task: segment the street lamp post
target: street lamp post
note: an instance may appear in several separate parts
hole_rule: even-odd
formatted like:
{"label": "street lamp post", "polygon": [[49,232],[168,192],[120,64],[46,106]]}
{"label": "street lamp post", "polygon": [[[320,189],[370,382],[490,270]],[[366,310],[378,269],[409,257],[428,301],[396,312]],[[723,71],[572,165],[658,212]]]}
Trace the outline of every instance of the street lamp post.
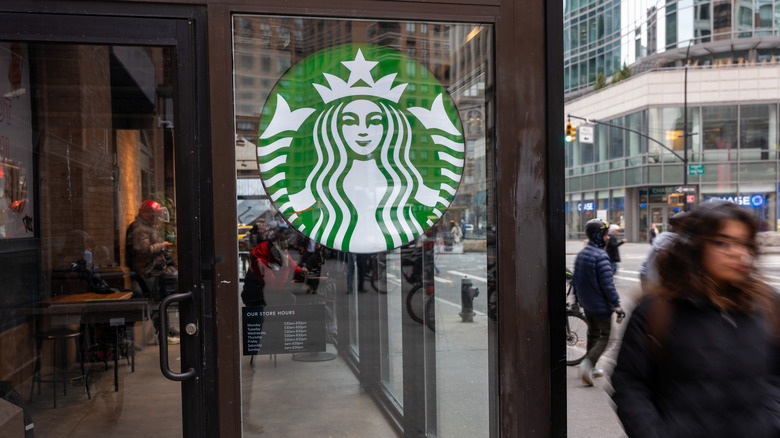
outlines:
{"label": "street lamp post", "polygon": [[[689,136],[688,127],[688,114],[687,110],[688,108],[687,99],[688,65],[690,48],[692,44],[690,40],[686,52],[684,71],[684,125],[683,136],[684,140],[683,163],[683,186],[687,187],[688,183],[688,140]],[[687,198],[687,193],[684,197],[683,210],[688,211],[689,210]]]}

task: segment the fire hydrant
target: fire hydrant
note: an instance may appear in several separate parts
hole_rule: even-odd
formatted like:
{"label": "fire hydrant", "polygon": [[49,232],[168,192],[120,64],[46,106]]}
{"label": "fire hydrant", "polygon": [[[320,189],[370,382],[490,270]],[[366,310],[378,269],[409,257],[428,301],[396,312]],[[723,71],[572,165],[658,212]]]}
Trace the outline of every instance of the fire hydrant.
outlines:
{"label": "fire hydrant", "polygon": [[478,296],[479,292],[478,288],[473,286],[471,279],[463,278],[461,282],[461,298],[462,308],[460,314],[463,322],[473,322],[473,318],[475,314],[473,310],[473,301],[474,297]]}

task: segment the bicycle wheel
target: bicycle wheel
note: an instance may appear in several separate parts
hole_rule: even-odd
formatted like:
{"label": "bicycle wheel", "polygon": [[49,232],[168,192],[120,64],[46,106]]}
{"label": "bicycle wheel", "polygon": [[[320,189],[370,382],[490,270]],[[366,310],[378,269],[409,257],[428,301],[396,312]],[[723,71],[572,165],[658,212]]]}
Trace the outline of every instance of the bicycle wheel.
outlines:
{"label": "bicycle wheel", "polygon": [[423,301],[424,297],[423,298],[422,294],[417,295],[418,291],[422,291],[422,285],[418,283],[408,294],[406,300],[406,305],[407,311],[410,317],[416,322],[422,324],[424,320],[423,321],[424,311],[424,305]]}
{"label": "bicycle wheel", "polygon": [[435,297],[432,295],[426,298],[425,310],[425,316],[426,326],[433,332],[435,332]]}
{"label": "bicycle wheel", "polygon": [[566,353],[567,351],[566,363],[570,366],[579,364],[584,358],[587,351],[587,338],[588,326],[587,322],[582,314],[567,312],[566,325]]}
{"label": "bicycle wheel", "polygon": [[377,275],[372,275],[370,279],[370,283],[373,289],[377,292],[381,294],[388,294],[388,287],[386,278],[379,279]]}
{"label": "bicycle wheel", "polygon": [[372,259],[372,271],[370,277],[370,283],[373,289],[380,294],[384,294],[388,293],[387,275],[386,268],[386,262],[379,260],[379,256],[375,256],[376,258]]}

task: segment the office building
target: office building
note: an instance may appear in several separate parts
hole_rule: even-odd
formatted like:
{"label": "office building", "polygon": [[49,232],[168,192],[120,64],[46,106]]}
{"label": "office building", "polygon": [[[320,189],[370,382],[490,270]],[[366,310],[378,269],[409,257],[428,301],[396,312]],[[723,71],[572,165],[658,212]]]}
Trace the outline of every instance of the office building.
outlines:
{"label": "office building", "polygon": [[684,1],[659,4],[637,1],[576,3],[566,1],[565,30],[566,114],[579,131],[576,141],[566,144],[566,197],[567,237],[580,238],[585,221],[598,216],[621,225],[630,241],[645,241],[651,222],[663,226],[671,214],[685,207],[670,201],[669,195],[685,191],[686,201],[699,202],[715,198],[733,201],[752,211],[764,230],[777,230],[778,156],[777,143],[780,78],[777,67],[780,57],[780,5],[758,0],[754,1]]}

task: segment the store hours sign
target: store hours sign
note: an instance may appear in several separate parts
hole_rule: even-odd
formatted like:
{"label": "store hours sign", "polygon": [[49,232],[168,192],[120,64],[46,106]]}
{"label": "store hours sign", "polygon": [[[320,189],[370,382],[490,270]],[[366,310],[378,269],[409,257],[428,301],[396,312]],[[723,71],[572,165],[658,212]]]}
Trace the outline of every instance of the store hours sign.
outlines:
{"label": "store hours sign", "polygon": [[442,216],[452,201],[462,178],[465,156],[463,128],[455,105],[443,85],[422,65],[399,51],[381,46],[365,44],[347,44],[329,48],[311,55],[291,68],[277,83],[265,104],[260,122],[257,155],[260,172],[267,192],[278,210],[291,225],[310,238],[335,249],[359,253],[374,253],[399,247],[419,237]]}

